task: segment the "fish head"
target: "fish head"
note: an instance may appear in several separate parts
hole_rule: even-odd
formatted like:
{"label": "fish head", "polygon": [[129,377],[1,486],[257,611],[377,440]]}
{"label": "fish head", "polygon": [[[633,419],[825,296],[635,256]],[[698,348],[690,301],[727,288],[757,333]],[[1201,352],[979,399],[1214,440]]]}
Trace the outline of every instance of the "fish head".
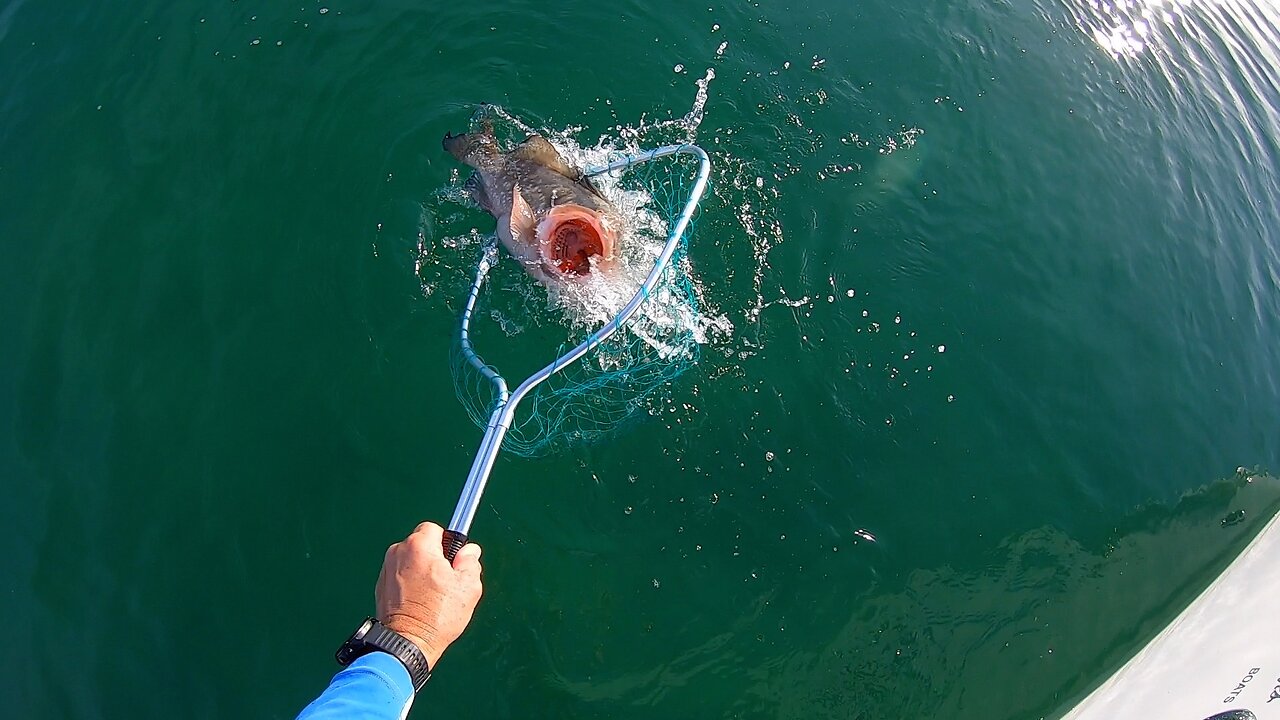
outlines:
{"label": "fish head", "polygon": [[579,277],[587,275],[592,269],[591,258],[596,257],[598,262],[612,258],[617,237],[617,230],[614,222],[599,211],[574,204],[554,206],[539,223],[536,230],[536,241],[544,265],[566,277]]}

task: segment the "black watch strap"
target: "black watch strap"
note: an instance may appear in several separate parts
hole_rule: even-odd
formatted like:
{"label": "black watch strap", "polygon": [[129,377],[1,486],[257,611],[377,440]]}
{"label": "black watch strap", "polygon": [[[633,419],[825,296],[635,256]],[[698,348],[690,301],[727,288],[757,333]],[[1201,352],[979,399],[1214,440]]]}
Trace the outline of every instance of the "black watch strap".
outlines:
{"label": "black watch strap", "polygon": [[358,658],[375,651],[385,652],[394,656],[403,664],[409,673],[415,692],[419,691],[431,676],[431,669],[426,657],[414,643],[398,633],[384,626],[375,618],[369,616],[336,653],[335,658],[339,664],[345,667]]}

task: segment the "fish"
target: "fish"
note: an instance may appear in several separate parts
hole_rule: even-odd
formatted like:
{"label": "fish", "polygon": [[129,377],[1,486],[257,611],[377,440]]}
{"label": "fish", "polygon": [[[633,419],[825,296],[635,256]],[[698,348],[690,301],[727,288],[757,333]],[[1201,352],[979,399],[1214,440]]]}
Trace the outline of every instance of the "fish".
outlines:
{"label": "fish", "polygon": [[485,123],[479,130],[456,135],[447,132],[442,141],[444,150],[475,171],[463,186],[474,202],[497,220],[496,235],[509,254],[519,262],[529,274],[546,285],[579,281],[594,273],[607,273],[615,267],[618,240],[623,225],[619,211],[580,170],[569,164],[548,140],[538,134],[531,134],[512,150],[503,153],[489,123]]}

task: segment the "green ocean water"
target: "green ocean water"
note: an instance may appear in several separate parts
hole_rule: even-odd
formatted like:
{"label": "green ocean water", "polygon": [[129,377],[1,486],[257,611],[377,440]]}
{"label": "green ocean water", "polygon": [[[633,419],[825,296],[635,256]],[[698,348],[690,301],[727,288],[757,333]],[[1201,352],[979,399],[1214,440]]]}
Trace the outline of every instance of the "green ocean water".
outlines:
{"label": "green ocean water", "polygon": [[[728,323],[650,414],[605,441],[536,458],[500,457],[472,534],[485,549],[486,595],[470,631],[445,656],[413,716],[616,718],[1032,718],[1060,714],[1178,612],[1280,505],[1280,15],[1262,0],[855,3],[673,3],[133,2],[77,4],[0,0],[0,547],[0,609],[10,629],[0,652],[0,703],[12,718],[294,717],[335,671],[331,652],[369,611],[382,551],[424,519],[448,520],[480,437],[454,393],[449,354],[476,247],[493,220],[450,199],[461,177],[438,143],[489,102],[541,131],[591,147],[616,147],[629,132],[651,142],[695,141],[712,154],[712,180],[689,252],[704,311]],[[547,352],[539,333],[490,333],[513,358]]]}

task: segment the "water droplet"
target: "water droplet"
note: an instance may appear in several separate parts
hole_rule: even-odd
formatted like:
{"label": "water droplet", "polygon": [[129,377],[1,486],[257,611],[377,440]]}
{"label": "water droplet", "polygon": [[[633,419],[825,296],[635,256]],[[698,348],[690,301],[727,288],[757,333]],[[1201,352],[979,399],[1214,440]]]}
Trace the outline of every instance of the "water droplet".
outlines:
{"label": "water droplet", "polygon": [[937,345],[937,352],[940,353],[944,353],[947,346],[943,345],[939,345],[938,347]]}
{"label": "water droplet", "polygon": [[771,451],[766,451],[765,456],[766,461],[771,461],[775,458],[775,454]]}

